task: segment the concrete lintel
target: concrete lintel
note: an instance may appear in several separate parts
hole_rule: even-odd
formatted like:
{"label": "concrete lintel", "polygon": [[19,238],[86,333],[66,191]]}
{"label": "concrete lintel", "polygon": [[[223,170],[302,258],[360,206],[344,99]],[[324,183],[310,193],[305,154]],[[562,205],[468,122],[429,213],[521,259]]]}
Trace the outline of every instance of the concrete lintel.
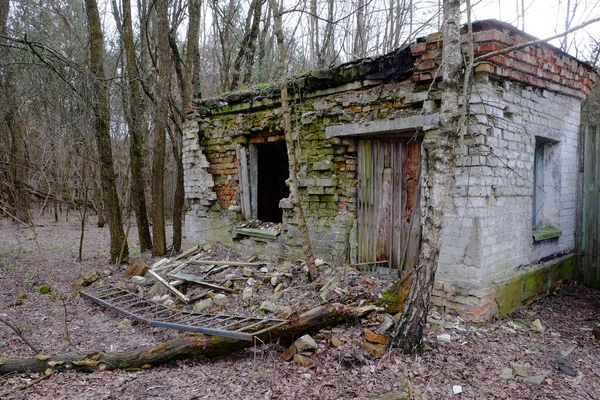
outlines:
{"label": "concrete lintel", "polygon": [[395,132],[405,132],[415,130],[426,126],[437,125],[439,121],[439,113],[411,116],[410,117],[395,119],[387,119],[372,121],[361,123],[344,124],[340,125],[326,127],[325,132],[327,138],[346,136],[366,135],[383,134]]}

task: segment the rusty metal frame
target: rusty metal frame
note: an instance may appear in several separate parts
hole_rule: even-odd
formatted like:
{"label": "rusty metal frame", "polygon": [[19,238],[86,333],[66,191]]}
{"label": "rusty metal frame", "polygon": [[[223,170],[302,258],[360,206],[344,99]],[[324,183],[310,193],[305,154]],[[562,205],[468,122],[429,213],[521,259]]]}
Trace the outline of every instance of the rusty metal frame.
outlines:
{"label": "rusty metal frame", "polygon": [[180,311],[170,308],[164,305],[147,300],[136,294],[112,285],[105,285],[92,288],[87,288],[80,292],[82,296],[98,304],[127,316],[135,320],[152,326],[225,337],[236,339],[252,341],[256,336],[288,323],[288,320],[218,314],[209,314]]}

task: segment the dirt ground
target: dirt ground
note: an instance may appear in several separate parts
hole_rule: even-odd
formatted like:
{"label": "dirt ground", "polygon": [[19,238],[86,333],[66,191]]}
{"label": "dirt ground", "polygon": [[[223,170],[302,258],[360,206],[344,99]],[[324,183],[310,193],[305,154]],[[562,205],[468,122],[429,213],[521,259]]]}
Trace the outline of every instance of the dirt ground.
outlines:
{"label": "dirt ground", "polygon": [[[0,375],[0,398],[7,399],[341,399],[401,398],[394,395],[409,386],[428,399],[454,398],[469,399],[600,399],[600,343],[594,336],[600,327],[600,292],[572,284],[537,303],[506,318],[475,327],[454,316],[442,316],[432,313],[427,334],[427,349],[422,356],[405,356],[393,350],[378,358],[372,358],[358,344],[366,327],[377,328],[374,317],[314,333],[318,348],[310,358],[317,363],[310,368],[282,360],[283,344],[258,345],[217,360],[183,360],[147,370],[82,373],[59,373],[28,387],[40,374]],[[35,229],[0,219],[0,312],[15,320],[26,337],[45,354],[80,353],[92,350],[120,352],[153,345],[180,333],[141,324],[119,326],[124,317],[79,297],[72,298],[74,280],[90,270],[98,270],[105,280],[123,280],[124,270],[108,264],[108,228],[98,228],[92,224],[86,227],[82,261],[77,261],[81,222],[74,213],[66,223],[64,214],[58,224],[36,213]],[[328,265],[324,279],[346,270],[340,278],[340,293],[346,303],[356,303],[384,285],[357,274],[347,277],[347,270]],[[0,324],[0,358],[32,357],[34,353],[6,325]],[[316,304],[316,288],[307,287],[307,300],[287,302],[295,310]],[[132,227],[130,234],[131,254],[150,263],[156,260],[136,250],[137,234]],[[230,312],[244,312],[243,304],[232,300]],[[345,344],[336,348],[329,343],[335,335]],[[51,286],[51,294],[40,294],[40,286]],[[64,311],[72,343],[66,341]],[[256,313],[256,303],[251,303],[246,311]],[[532,323],[539,318],[543,332]]]}

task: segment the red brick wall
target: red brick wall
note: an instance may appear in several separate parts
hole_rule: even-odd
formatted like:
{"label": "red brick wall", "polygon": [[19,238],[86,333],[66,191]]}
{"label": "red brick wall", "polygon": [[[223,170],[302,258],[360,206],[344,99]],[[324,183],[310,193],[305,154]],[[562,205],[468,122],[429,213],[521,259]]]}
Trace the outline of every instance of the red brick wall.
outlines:
{"label": "red brick wall", "polygon": [[[558,49],[546,44],[539,44],[488,58],[475,65],[475,72],[483,72],[523,83],[540,88],[581,98],[585,97],[590,91],[594,83],[598,80],[598,76],[590,66],[579,61]],[[474,54],[476,58],[482,55],[533,40],[532,37],[506,24],[495,21],[487,21],[474,24]],[[440,33],[435,33],[426,37],[425,41],[419,42],[411,47],[412,53],[416,58],[414,75],[411,79],[415,83],[431,81],[435,77],[441,76],[441,60],[442,38]],[[466,29],[461,32],[466,35]]]}

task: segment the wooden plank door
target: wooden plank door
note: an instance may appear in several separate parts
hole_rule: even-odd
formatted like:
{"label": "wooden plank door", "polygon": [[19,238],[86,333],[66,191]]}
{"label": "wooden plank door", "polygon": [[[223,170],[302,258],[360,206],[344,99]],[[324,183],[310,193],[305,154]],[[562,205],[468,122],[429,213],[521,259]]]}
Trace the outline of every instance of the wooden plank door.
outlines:
{"label": "wooden plank door", "polygon": [[363,263],[371,262],[399,270],[414,266],[415,260],[411,260],[419,254],[414,248],[420,238],[420,211],[415,207],[418,203],[418,190],[419,144],[415,142],[409,143],[395,139],[365,139],[358,142],[358,208],[358,262]]}

